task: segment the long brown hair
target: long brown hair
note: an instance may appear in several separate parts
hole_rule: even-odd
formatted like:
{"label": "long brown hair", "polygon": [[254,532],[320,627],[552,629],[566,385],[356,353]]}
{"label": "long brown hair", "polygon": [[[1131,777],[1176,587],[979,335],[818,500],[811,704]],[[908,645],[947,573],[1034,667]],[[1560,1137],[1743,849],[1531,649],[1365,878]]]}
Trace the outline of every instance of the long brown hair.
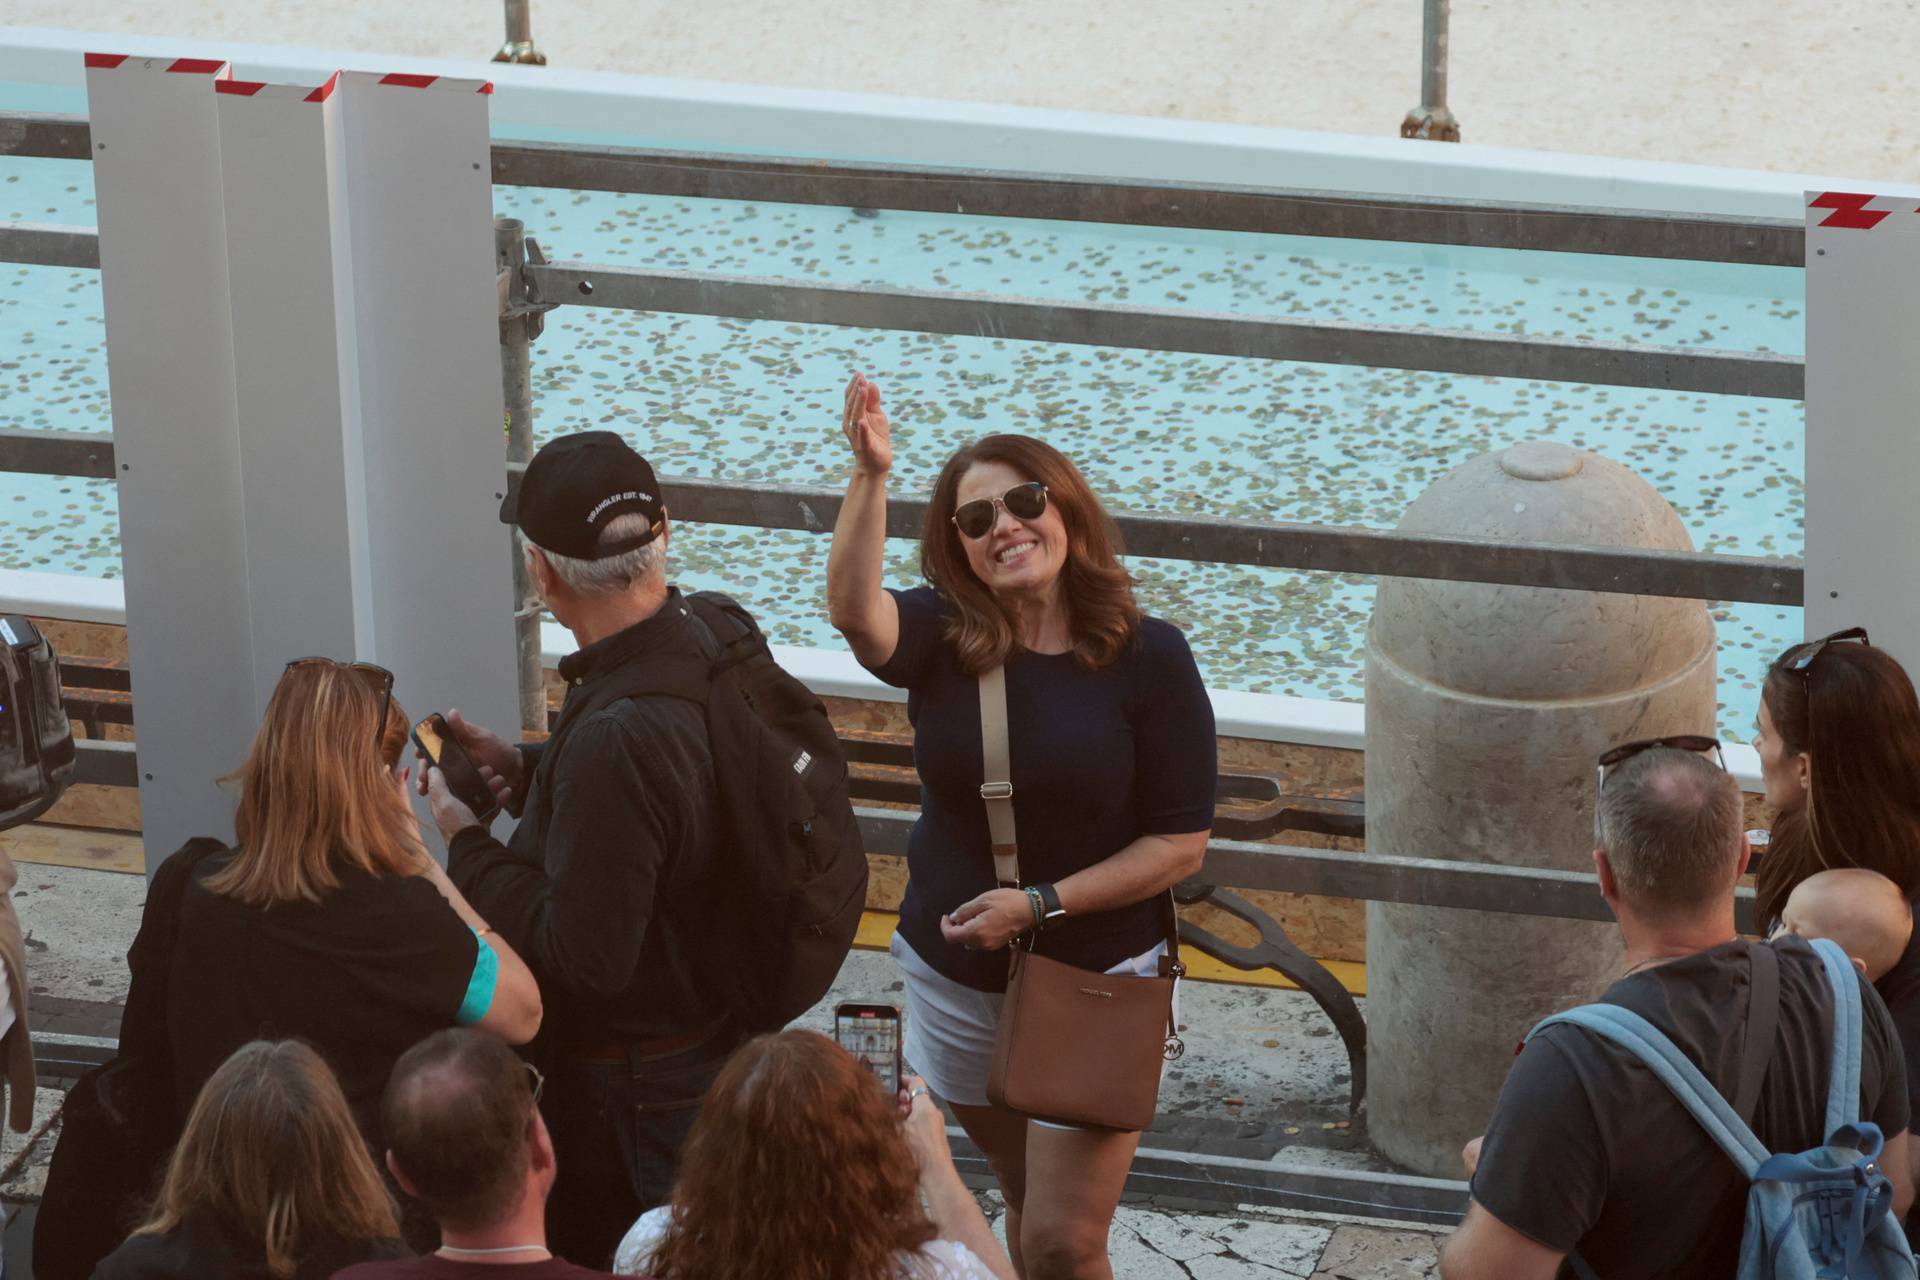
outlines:
{"label": "long brown hair", "polygon": [[888,1096],[864,1066],[830,1039],[812,1031],[792,1030],[752,1040],[734,1055],[706,1095],[683,1156],[668,1229],[651,1260],[648,1273],[665,1280],[895,1280],[900,1254],[915,1252],[938,1234],[921,1208],[915,1160],[899,1131],[897,1099]]}
{"label": "long brown hair", "polygon": [[1078,469],[1064,454],[1044,442],[1020,434],[989,435],[955,453],[942,468],[927,510],[920,555],[922,574],[946,597],[955,612],[947,627],[947,639],[957,647],[961,669],[973,675],[1003,663],[1018,645],[1012,619],[993,593],[973,573],[952,522],[961,478],[975,463],[998,462],[1047,487],[1049,502],[1060,513],[1069,544],[1061,580],[1075,657],[1086,667],[1097,670],[1116,661],[1136,639],[1140,618],[1131,576],[1118,561],[1123,549],[1119,530]]}
{"label": "long brown hair", "polygon": [[394,1203],[375,1167],[334,1075],[315,1051],[298,1041],[254,1041],[241,1047],[209,1077],[194,1103],[151,1213],[134,1234],[165,1234],[195,1215],[209,1216],[245,1239],[261,1241],[269,1269],[277,1277],[292,1277],[302,1260],[324,1244],[397,1239],[400,1232]]}
{"label": "long brown hair", "polygon": [[247,760],[233,776],[241,790],[235,821],[238,853],[231,864],[206,881],[209,888],[257,907],[297,901],[318,902],[339,885],[341,868],[352,867],[369,873],[417,874],[424,871],[427,853],[414,818],[390,775],[389,743],[406,741],[407,722],[404,710],[388,698],[386,721],[379,720],[383,697],[349,669],[321,662],[290,666],[277,685]]}
{"label": "long brown hair", "polygon": [[1898,885],[1909,902],[1920,896],[1920,703],[1908,674],[1887,651],[1859,643],[1829,644],[1804,673],[1787,669],[1787,663],[1803,646],[1788,649],[1770,668],[1761,693],[1785,755],[1809,754],[1810,778],[1804,808],[1777,816],[1757,878],[1757,906],[1761,920],[1779,919],[1791,889],[1813,874],[1832,867],[1860,867],[1879,872]]}

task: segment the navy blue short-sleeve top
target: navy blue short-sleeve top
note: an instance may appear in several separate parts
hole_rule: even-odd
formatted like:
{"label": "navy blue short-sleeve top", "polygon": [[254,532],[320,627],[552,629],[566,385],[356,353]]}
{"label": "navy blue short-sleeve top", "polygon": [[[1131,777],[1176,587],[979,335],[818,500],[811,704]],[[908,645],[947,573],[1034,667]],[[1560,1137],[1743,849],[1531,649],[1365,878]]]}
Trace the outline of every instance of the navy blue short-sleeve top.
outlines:
{"label": "navy blue short-sleeve top", "polygon": [[[1011,767],[1022,881],[1053,882],[1107,859],[1144,834],[1174,835],[1211,829],[1218,758],[1212,708],[1186,640],[1176,626],[1147,616],[1131,649],[1111,666],[1091,672],[1073,656],[1015,652],[1006,665]],[[895,653],[872,671],[882,681],[907,689],[923,808],[908,845],[909,882],[902,902],[899,929],[906,942],[935,970],[972,988],[994,992],[1005,988],[1009,953],[969,951],[943,941],[940,917],[996,885],[985,807],[979,795],[984,765],[976,678],[965,673],[943,631],[951,608],[933,587],[894,592],[901,624]],[[1103,970],[1151,948],[1164,934],[1160,904],[1151,900],[1109,911],[1067,918],[1041,935],[1040,953],[1092,970]]]}

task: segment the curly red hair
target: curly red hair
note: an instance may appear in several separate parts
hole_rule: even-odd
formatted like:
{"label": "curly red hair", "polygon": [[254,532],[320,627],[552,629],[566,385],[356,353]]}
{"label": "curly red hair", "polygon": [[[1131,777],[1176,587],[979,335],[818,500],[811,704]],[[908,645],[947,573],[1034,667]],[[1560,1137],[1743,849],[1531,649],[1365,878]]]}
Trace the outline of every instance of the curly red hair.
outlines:
{"label": "curly red hair", "polygon": [[897,1101],[887,1096],[866,1068],[832,1040],[812,1031],[790,1030],[753,1039],[733,1056],[708,1092],[683,1154],[667,1232],[652,1256],[649,1273],[661,1280],[895,1280],[899,1254],[915,1252],[938,1234],[920,1206],[916,1163],[899,1130]]}
{"label": "curly red hair", "polygon": [[1062,579],[1074,656],[1087,668],[1097,670],[1116,662],[1137,639],[1141,614],[1133,593],[1133,579],[1119,561],[1123,548],[1118,528],[1073,462],[1052,446],[1026,435],[989,435],[957,451],[942,468],[927,508],[920,555],[922,574],[951,604],[954,614],[947,627],[947,638],[956,647],[963,670],[974,675],[1004,663],[1017,645],[1012,621],[991,590],[974,575],[952,522],[961,478],[976,463],[998,462],[1047,487],[1049,502],[1059,511],[1069,540]]}

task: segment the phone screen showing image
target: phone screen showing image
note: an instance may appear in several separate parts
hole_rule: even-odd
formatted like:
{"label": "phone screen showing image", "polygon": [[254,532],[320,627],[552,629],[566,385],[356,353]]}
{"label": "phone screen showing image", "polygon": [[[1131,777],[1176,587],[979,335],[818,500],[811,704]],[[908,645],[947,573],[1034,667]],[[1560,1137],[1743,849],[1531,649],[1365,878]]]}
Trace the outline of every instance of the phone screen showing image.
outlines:
{"label": "phone screen showing image", "polygon": [[835,1037],[838,1043],[870,1070],[889,1095],[897,1094],[900,1087],[900,1015],[898,1009],[884,1005],[842,1004],[835,1009]]}

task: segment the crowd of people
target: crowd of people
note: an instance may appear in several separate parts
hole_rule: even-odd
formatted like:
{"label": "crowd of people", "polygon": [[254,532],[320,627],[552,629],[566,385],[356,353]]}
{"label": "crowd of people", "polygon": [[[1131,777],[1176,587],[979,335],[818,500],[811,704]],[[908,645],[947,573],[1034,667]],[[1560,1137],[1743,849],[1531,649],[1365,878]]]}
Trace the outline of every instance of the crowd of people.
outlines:
{"label": "crowd of people", "polygon": [[[1216,733],[1208,697],[1182,633],[1140,610],[1111,518],[1071,460],[1028,436],[990,435],[955,453],[935,480],[921,544],[922,587],[882,586],[892,431],[876,384],[856,374],[843,403],[852,474],[834,533],[825,588],[830,619],[865,668],[906,692],[922,792],[892,955],[904,982],[906,1076],[893,1094],[833,1039],[798,1029],[758,1034],[702,980],[697,941],[725,923],[725,887],[708,878],[725,790],[701,704],[656,693],[595,699],[649,664],[714,661],[717,640],[667,578],[668,510],[650,466],[614,433],[584,432],[545,445],[503,506],[544,602],[579,645],[559,668],[575,707],[546,742],[522,745],[449,711],[446,725],[515,827],[505,844],[408,744],[408,721],[382,668],[316,657],[288,664],[237,783],[234,841],[194,841],[159,869],[135,946],[120,1056],[168,1121],[102,1215],[91,1257],[36,1260],[40,1276],[320,1278],[648,1275],[667,1280],[1043,1280],[1111,1277],[1106,1238],[1141,1134],[1021,1112],[1002,1098],[996,1058],[1014,944],[1094,975],[1168,973],[1165,895],[1199,868],[1213,822]],[[1774,829],[1756,878],[1766,943],[1737,936],[1734,891],[1750,862],[1743,797],[1710,738],[1662,738],[1609,751],[1595,797],[1597,879],[1626,939],[1628,967],[1602,1001],[1635,1013],[1678,1046],[1770,1151],[1805,1151],[1830,1137],[1830,1050],[1857,1023],[1855,1122],[1879,1128],[1880,1210],[1901,1218],[1914,1196],[1910,1057],[1919,1052],[1920,704],[1900,664],[1857,632],[1789,649],[1767,676],[1756,737]],[[1741,1245],[1748,1179],[1634,1056],[1576,1026],[1553,1024],[1527,1039],[1483,1135],[1465,1149],[1473,1204],[1442,1259],[1450,1278],[1733,1276]],[[1017,880],[992,812],[986,672],[1001,672],[1020,836]],[[1006,1203],[1004,1249],[955,1171],[937,1098],[986,1157]],[[1816,938],[1835,939],[1858,966],[1859,1016],[1842,1020]],[[449,853],[442,870],[412,814],[412,791],[423,794]]]}

